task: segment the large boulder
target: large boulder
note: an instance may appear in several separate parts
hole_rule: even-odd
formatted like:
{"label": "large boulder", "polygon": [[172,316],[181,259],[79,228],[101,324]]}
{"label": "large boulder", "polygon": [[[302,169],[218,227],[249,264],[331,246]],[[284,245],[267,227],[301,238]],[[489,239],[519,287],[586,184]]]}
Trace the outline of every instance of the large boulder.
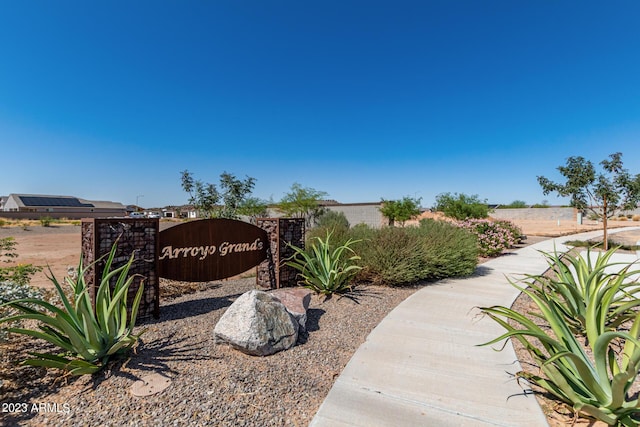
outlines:
{"label": "large boulder", "polygon": [[290,287],[288,288],[282,288],[269,291],[269,293],[277,298],[283,303],[286,308],[294,317],[298,322],[302,332],[306,331],[307,311],[310,304],[312,291],[301,287],[295,288]]}
{"label": "large boulder", "polygon": [[293,347],[297,342],[299,326],[297,321],[277,298],[264,291],[252,290],[242,295],[227,309],[214,328],[215,343],[225,343],[240,351],[251,355],[266,356]]}

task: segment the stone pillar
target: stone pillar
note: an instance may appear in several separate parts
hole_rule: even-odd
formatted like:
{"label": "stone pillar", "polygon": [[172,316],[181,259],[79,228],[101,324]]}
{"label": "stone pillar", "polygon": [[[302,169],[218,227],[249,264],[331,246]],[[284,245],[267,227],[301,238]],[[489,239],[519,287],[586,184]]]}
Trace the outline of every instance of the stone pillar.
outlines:
{"label": "stone pillar", "polygon": [[[158,270],[159,238],[159,219],[135,218],[84,218],[82,222],[82,237],[81,246],[84,266],[90,266],[85,275],[85,280],[94,304],[96,295],[104,270],[106,258],[110,252],[113,244],[117,242],[117,249],[112,268],[117,268],[127,263],[134,252],[135,259],[129,271],[129,275],[135,275],[129,290],[128,303],[132,303],[141,283],[144,282],[144,290],[138,313],[138,319],[143,320],[152,317],[159,318],[159,281]],[[111,280],[113,286],[117,278]]]}
{"label": "stone pillar", "polygon": [[303,218],[259,218],[256,225],[266,231],[270,241],[270,246],[268,252],[267,259],[257,266],[257,271],[256,282],[258,286],[272,289],[284,287],[297,286],[297,270],[291,267],[284,265],[285,260],[290,257],[295,253],[289,245],[293,245],[304,249],[305,222]]}

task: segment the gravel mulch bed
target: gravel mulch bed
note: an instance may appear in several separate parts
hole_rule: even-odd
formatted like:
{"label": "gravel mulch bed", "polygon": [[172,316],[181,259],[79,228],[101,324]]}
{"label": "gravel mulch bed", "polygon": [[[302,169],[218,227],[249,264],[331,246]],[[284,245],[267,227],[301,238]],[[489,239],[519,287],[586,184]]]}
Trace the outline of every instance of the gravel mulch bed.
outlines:
{"label": "gravel mulch bed", "polygon": [[[108,369],[94,376],[71,378],[40,368],[12,366],[13,372],[32,377],[30,390],[20,389],[7,392],[10,381],[0,388],[0,402],[19,402],[31,404],[51,404],[44,412],[0,413],[0,424],[4,416],[4,425],[47,426],[86,426],[209,425],[232,426],[307,426],[342,369],[372,329],[396,306],[419,288],[415,287],[393,288],[368,286],[357,288],[352,298],[336,297],[325,300],[314,295],[308,313],[307,333],[294,348],[268,357],[253,357],[213,342],[213,328],[227,307],[241,294],[255,288],[255,278],[211,283],[207,289],[161,302],[161,319],[142,325],[148,329],[142,337],[136,354],[110,365]],[[134,382],[152,373],[160,373],[171,378],[171,385],[161,393],[143,398],[135,397],[128,391]],[[30,340],[24,338],[21,351],[32,345]]]}

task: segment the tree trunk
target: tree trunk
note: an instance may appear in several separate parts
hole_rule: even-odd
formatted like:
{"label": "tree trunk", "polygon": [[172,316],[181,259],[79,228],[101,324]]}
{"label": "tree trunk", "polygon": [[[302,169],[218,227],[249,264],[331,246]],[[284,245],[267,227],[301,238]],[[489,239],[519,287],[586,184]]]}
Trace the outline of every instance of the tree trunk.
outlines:
{"label": "tree trunk", "polygon": [[608,216],[608,206],[606,196],[603,199],[603,212],[604,210],[603,219],[603,239],[604,237],[603,246],[604,250],[607,251],[608,249],[608,234],[607,230]]}

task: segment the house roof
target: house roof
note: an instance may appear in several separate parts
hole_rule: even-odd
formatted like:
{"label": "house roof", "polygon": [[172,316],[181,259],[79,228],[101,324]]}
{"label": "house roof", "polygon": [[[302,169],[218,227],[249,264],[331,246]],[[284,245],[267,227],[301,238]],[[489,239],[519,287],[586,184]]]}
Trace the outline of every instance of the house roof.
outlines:
{"label": "house roof", "polygon": [[12,198],[19,207],[66,207],[89,208],[116,209],[124,209],[124,207],[121,203],[108,201],[91,201],[72,196],[56,195],[24,194],[14,194],[9,194],[8,198]]}

